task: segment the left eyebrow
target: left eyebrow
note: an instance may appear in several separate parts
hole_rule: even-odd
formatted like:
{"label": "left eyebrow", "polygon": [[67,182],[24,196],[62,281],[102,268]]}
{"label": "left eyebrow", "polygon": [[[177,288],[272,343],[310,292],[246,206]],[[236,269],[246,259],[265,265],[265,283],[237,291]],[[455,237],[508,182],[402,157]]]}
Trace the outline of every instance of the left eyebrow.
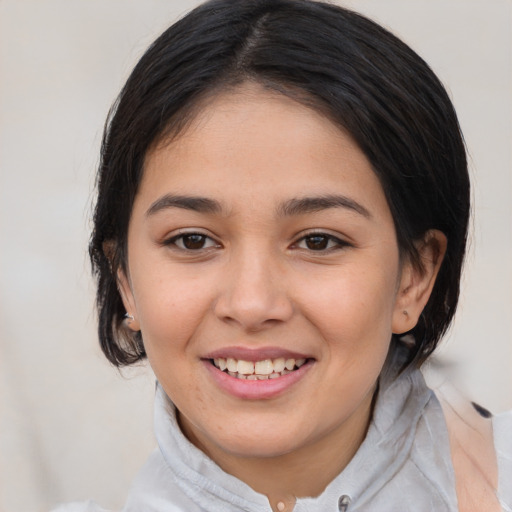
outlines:
{"label": "left eyebrow", "polygon": [[285,202],[278,207],[278,214],[281,216],[289,216],[298,215],[316,212],[332,208],[344,208],[355,212],[369,219],[372,217],[368,209],[354,200],[348,197],[340,195],[326,195],[324,196],[312,197],[294,198]]}
{"label": "left eyebrow", "polygon": [[177,208],[194,211],[200,213],[204,213],[217,214],[223,211],[222,205],[217,201],[209,198],[197,196],[187,196],[166,194],[151,204],[145,214],[147,218],[163,210],[171,208]]}

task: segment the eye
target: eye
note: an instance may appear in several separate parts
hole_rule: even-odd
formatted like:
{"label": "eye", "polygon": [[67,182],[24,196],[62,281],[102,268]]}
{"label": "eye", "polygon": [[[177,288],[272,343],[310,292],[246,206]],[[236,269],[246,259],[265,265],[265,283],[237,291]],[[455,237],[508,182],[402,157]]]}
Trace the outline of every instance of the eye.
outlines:
{"label": "eye", "polygon": [[199,233],[187,233],[175,236],[164,243],[167,245],[173,245],[180,249],[188,251],[196,251],[213,247],[218,247],[218,244],[211,238],[203,234]]}
{"label": "eye", "polygon": [[296,247],[302,249],[306,249],[312,251],[325,251],[330,249],[334,249],[349,245],[348,243],[341,240],[331,235],[326,234],[322,233],[313,233],[302,238],[297,242]]}

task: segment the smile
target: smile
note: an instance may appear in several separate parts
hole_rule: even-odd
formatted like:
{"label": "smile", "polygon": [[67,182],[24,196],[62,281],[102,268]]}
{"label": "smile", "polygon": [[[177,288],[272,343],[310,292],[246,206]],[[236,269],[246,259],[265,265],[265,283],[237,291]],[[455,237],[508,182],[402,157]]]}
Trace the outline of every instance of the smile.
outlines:
{"label": "smile", "polygon": [[281,357],[273,359],[266,359],[254,362],[240,359],[228,358],[220,358],[210,360],[215,367],[233,377],[246,380],[263,380],[276,379],[297,370],[307,362],[305,358],[297,359],[292,358],[286,359]]}

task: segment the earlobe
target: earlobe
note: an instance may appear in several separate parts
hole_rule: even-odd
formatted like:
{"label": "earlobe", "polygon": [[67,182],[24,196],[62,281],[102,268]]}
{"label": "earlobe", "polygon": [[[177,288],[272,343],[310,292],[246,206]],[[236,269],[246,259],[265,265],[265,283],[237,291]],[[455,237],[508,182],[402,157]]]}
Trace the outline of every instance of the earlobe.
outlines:
{"label": "earlobe", "polygon": [[421,240],[416,245],[420,260],[419,265],[409,260],[403,264],[392,320],[392,333],[401,334],[409,331],[415,327],[424,308],[427,303],[433,288],[446,251],[447,243],[446,235],[438,230],[429,230]]}
{"label": "earlobe", "polygon": [[138,319],[134,298],[130,283],[128,278],[123,270],[117,270],[117,280],[118,290],[121,296],[126,311],[124,323],[127,327],[133,331],[140,331],[140,323]]}
{"label": "earlobe", "polygon": [[126,327],[134,331],[140,331],[140,324],[137,318],[135,303],[129,280],[124,270],[120,268],[116,271],[113,270],[118,266],[115,262],[116,258],[116,250],[117,246],[115,241],[111,240],[107,240],[103,242],[103,251],[106,257],[109,261],[111,272],[116,274],[116,280],[117,288],[126,311],[123,322]]}

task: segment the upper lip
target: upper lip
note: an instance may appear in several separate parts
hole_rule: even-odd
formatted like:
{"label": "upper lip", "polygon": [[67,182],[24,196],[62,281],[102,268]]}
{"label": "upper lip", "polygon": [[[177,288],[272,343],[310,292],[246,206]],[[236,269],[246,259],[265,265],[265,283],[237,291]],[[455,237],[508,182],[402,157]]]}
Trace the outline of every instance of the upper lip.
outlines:
{"label": "upper lip", "polygon": [[257,349],[238,346],[234,346],[217,349],[204,356],[204,359],[229,358],[254,362],[269,359],[275,359],[279,358],[290,359],[309,359],[313,358],[309,355],[285,349],[281,347],[262,347]]}

